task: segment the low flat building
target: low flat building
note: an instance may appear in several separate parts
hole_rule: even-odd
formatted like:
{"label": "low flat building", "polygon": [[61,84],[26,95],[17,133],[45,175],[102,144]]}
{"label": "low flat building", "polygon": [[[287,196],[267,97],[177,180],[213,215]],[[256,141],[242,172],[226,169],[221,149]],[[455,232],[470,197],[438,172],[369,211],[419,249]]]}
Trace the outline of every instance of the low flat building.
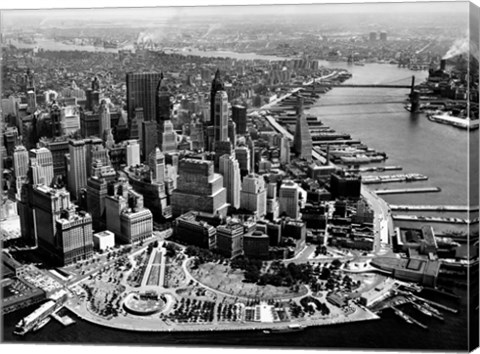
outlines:
{"label": "low flat building", "polygon": [[93,234],[94,249],[104,251],[114,247],[115,245],[115,234],[110,231],[106,230]]}

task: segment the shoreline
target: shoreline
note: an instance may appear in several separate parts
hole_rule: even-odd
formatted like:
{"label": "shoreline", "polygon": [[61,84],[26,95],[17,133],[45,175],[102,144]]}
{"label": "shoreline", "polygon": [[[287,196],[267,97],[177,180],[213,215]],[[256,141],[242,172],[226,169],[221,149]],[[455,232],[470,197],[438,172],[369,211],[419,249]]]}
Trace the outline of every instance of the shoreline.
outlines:
{"label": "shoreline", "polygon": [[[79,318],[87,322],[97,325],[117,330],[122,330],[132,332],[148,332],[167,333],[176,332],[180,333],[197,332],[221,332],[244,331],[254,331],[284,329],[291,325],[298,325],[303,326],[303,329],[314,327],[377,320],[382,318],[372,312],[358,307],[357,310],[361,310],[361,314],[357,311],[353,314],[346,316],[321,319],[307,319],[292,321],[265,323],[248,322],[214,323],[183,324],[179,323],[168,324],[161,320],[150,321],[144,318],[138,316],[134,318],[123,317],[130,323],[121,323],[110,320],[102,319],[94,315],[84,313],[70,304],[66,304],[65,308]],[[139,325],[140,321],[144,326]]]}

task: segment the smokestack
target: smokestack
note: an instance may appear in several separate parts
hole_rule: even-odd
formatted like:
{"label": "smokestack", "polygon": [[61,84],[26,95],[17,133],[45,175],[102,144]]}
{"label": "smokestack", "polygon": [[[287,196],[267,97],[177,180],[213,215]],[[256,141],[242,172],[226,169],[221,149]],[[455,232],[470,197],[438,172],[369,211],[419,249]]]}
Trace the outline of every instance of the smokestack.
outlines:
{"label": "smokestack", "polygon": [[446,65],[446,59],[441,59],[440,64],[440,70],[445,71]]}

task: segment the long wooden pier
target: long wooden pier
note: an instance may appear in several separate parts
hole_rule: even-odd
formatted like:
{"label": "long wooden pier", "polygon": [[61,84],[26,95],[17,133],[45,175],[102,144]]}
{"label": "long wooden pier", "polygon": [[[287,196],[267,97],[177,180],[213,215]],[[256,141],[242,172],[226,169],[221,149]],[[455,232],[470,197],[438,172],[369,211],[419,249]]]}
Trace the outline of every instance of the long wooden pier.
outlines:
{"label": "long wooden pier", "polygon": [[473,207],[458,205],[398,205],[390,204],[390,209],[397,211],[471,211],[469,212],[476,211],[480,211],[478,206]]}
{"label": "long wooden pier", "polygon": [[423,187],[419,188],[412,188],[392,189],[387,189],[377,190],[373,191],[378,195],[393,194],[416,193],[440,192],[442,190],[438,187]]}

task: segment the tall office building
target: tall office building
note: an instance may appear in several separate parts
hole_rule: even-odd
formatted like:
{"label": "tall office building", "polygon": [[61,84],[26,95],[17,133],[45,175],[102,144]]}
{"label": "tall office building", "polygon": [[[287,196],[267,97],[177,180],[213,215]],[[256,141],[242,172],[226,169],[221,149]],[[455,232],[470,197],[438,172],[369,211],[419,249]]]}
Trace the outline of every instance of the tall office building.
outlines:
{"label": "tall office building", "polygon": [[212,82],[210,96],[210,120],[207,125],[213,125],[214,123],[214,119],[215,105],[216,95],[218,91],[225,91],[225,89],[223,81],[220,76],[220,71],[221,70],[217,69],[215,76]]}
{"label": "tall office building", "polygon": [[27,150],[23,145],[20,145],[15,147],[15,149],[13,153],[13,161],[14,175],[16,178],[23,177],[27,177],[29,168],[29,154]]}
{"label": "tall office building", "polygon": [[239,105],[236,105],[232,106],[232,120],[235,122],[236,126],[237,134],[242,135],[246,134],[247,132],[247,111],[246,107]]}
{"label": "tall office building", "polygon": [[306,116],[303,111],[303,97],[299,96],[297,102],[297,119],[295,132],[294,137],[294,150],[297,156],[308,161],[312,161],[312,152],[313,146],[312,139],[307,121]]}
{"label": "tall office building", "polygon": [[68,188],[70,192],[73,199],[77,201],[80,196],[81,189],[86,187],[87,183],[87,172],[86,153],[85,140],[69,140],[69,152],[70,166],[68,174]]}
{"label": "tall office building", "polygon": [[156,90],[158,82],[161,80],[161,73],[150,72],[146,73],[127,73],[126,77],[127,97],[127,109],[129,124],[134,115],[135,109],[139,107],[143,108],[144,116],[145,121],[149,121],[154,120],[157,115],[156,110]]}
{"label": "tall office building", "polygon": [[223,184],[227,191],[227,202],[233,207],[237,209],[240,207],[240,202],[241,180],[240,170],[238,162],[235,158],[227,154],[220,157],[220,168],[219,172],[223,175]]}
{"label": "tall office building", "polygon": [[13,163],[15,183],[14,187],[15,197],[16,201],[21,201],[21,196],[23,185],[29,180],[27,180],[29,168],[29,154],[27,150],[24,146],[20,145],[15,147],[13,154]]}
{"label": "tall office building", "polygon": [[195,210],[210,217],[217,215],[226,216],[228,205],[226,201],[226,190],[223,186],[223,176],[214,172],[214,167],[212,161],[190,159],[182,159],[178,165],[178,172],[177,187],[172,193],[171,201],[173,217],[181,215],[191,210]]}
{"label": "tall office building", "polygon": [[165,159],[164,155],[160,149],[157,146],[149,155],[148,160],[148,164],[150,168],[151,181],[156,183],[163,184],[165,181]]}
{"label": "tall office building", "polygon": [[142,149],[143,157],[142,161],[146,161],[154,150],[157,145],[157,123],[154,121],[143,121],[142,124],[142,132],[143,130],[142,138],[143,136],[142,143]]}
{"label": "tall office building", "polygon": [[280,216],[285,215],[295,219],[299,218],[300,212],[299,193],[300,195],[299,186],[292,181],[287,181],[281,185],[279,193],[279,200],[280,208],[279,210]]}
{"label": "tall office building", "polygon": [[247,175],[251,172],[250,150],[245,146],[239,146],[235,148],[235,156],[239,164],[241,175],[243,177]]}
{"label": "tall office building", "polygon": [[104,140],[105,142],[105,136],[110,133],[111,127],[111,122],[110,111],[107,102],[104,100],[102,100],[101,103],[99,110],[99,131],[98,136]]}
{"label": "tall office building", "polygon": [[214,143],[229,141],[228,134],[228,97],[226,92],[222,90],[216,92],[215,96],[214,107]]}
{"label": "tall office building", "polygon": [[289,164],[290,162],[290,142],[288,138],[284,136],[283,135],[280,139],[279,150],[280,148],[280,163],[283,164]]}
{"label": "tall office building", "polygon": [[70,194],[66,191],[62,189],[54,189],[43,185],[33,186],[32,197],[32,202],[34,226],[34,230],[40,250],[62,266],[81,259],[91,257],[93,250],[92,222],[90,214],[82,212],[77,213],[74,206],[70,203]]}
{"label": "tall office building", "polygon": [[30,149],[30,164],[32,172],[32,184],[42,184],[48,186],[52,184],[54,176],[53,160],[52,155],[49,149],[43,147],[38,149]]}
{"label": "tall office building", "polygon": [[190,125],[190,136],[192,143],[192,149],[195,150],[199,150],[203,149],[205,145],[204,134],[204,126],[202,122],[197,118],[195,118]]}
{"label": "tall office building", "polygon": [[119,181],[108,186],[108,195],[105,199],[106,221],[107,230],[115,233],[116,239],[124,243],[130,243],[142,240],[152,235],[153,229],[153,219],[151,211],[143,206],[143,196],[133,190],[131,185],[124,179],[119,179]]}
{"label": "tall office building", "polygon": [[254,213],[257,218],[262,218],[266,213],[267,199],[267,195],[265,187],[265,182],[261,176],[254,174],[249,174],[243,178],[241,193],[240,207],[250,211]]}
{"label": "tall office building", "polygon": [[127,166],[135,166],[140,164],[140,145],[138,144],[138,140],[128,140],[126,143],[126,160]]}
{"label": "tall office building", "polygon": [[156,91],[156,111],[157,133],[158,144],[164,153],[171,152],[175,152],[177,149],[177,144],[176,135],[171,119],[171,111],[172,107],[171,96],[161,73],[161,79],[158,83]]}

